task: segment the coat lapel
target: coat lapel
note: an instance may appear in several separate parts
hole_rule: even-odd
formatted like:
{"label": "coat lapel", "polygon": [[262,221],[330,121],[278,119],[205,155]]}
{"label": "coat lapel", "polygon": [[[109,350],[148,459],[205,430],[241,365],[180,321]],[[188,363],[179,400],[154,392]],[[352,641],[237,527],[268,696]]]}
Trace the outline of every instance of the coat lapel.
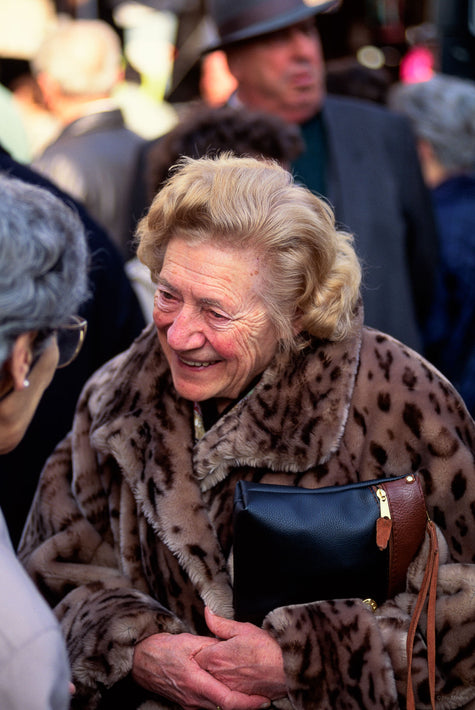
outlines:
{"label": "coat lapel", "polygon": [[[354,140],[354,131],[364,132],[364,126],[349,123],[348,112],[338,104],[339,100],[332,97],[327,97],[322,112],[325,130],[327,136],[329,157],[327,169],[327,186],[328,198],[333,206],[338,222],[359,235],[365,232],[368,208],[368,200],[367,179],[362,180],[360,175],[377,175],[377,170],[372,162],[375,158],[374,152],[369,151],[364,140]],[[345,187],[350,185],[352,189],[343,189]],[[352,121],[355,115],[351,113]]]}

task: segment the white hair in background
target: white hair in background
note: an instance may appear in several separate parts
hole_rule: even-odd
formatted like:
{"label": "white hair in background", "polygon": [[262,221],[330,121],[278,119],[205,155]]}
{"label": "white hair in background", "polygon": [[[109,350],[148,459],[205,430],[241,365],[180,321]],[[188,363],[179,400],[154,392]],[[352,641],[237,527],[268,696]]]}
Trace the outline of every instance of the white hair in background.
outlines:
{"label": "white hair in background", "polygon": [[406,116],[410,121],[417,137],[430,143],[438,160],[448,171],[475,170],[475,81],[444,74],[437,74],[427,81],[409,84],[398,84],[392,87],[389,93],[388,104],[392,109]]}
{"label": "white hair in background", "polygon": [[119,36],[111,26],[102,20],[88,20],[64,18],[52,33],[47,36],[32,60],[32,68],[35,73],[46,73],[56,80],[64,93],[72,95],[101,95],[108,94],[117,82],[122,60],[122,50]]}

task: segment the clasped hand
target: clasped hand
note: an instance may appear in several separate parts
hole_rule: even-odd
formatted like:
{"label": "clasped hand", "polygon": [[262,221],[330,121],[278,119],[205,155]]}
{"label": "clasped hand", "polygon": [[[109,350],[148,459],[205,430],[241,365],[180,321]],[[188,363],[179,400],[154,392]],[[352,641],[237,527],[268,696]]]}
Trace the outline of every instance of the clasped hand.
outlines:
{"label": "clasped hand", "polygon": [[156,634],[141,641],[135,648],[132,674],[136,682],[151,691],[178,703],[186,710],[206,709],[213,710],[219,707],[223,710],[255,710],[269,705],[270,701],[286,695],[286,689],[282,653],[276,641],[265,631],[251,624],[233,621],[214,615],[206,608],[205,615],[208,626],[216,638],[204,637],[185,633],[174,635],[166,633]]}

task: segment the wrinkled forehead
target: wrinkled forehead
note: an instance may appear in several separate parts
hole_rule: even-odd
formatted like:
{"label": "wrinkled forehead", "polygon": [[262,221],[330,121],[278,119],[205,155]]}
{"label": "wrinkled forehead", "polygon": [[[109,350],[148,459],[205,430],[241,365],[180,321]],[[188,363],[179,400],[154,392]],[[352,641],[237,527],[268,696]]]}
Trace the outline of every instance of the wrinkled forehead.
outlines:
{"label": "wrinkled forehead", "polygon": [[267,273],[266,261],[252,249],[244,249],[228,247],[224,248],[210,242],[191,243],[176,236],[169,244],[162,268],[157,278],[158,284],[185,300],[207,302],[221,305],[225,310],[229,310],[235,314],[260,301],[264,278]]}

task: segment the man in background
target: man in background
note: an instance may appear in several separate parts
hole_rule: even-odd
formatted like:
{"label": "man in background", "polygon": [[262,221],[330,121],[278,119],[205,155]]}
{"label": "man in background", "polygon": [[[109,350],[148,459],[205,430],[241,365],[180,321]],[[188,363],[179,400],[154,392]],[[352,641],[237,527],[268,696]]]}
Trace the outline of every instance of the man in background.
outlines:
{"label": "man in background", "polygon": [[131,234],[130,193],[138,152],[144,140],[126,127],[121,111],[110,96],[122,77],[122,58],[120,38],[110,25],[100,20],[82,20],[64,19],[46,38],[32,60],[32,66],[46,103],[52,114],[60,120],[63,130],[57,138],[33,163],[34,167],[84,204],[88,211],[108,232],[119,248],[124,259],[132,254],[130,243]]}

